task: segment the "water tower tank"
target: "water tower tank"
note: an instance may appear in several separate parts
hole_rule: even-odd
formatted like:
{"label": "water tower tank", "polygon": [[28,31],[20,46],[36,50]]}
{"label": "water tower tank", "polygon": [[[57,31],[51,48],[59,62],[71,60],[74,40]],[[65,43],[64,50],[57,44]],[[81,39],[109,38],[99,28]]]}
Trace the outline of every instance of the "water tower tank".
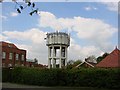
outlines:
{"label": "water tower tank", "polygon": [[[67,64],[67,49],[70,45],[70,35],[66,34],[68,33],[60,32],[54,32],[52,33],[47,33],[46,42],[47,47],[48,45],[48,68],[52,68],[50,67],[55,68],[56,68],[56,61],[59,60],[59,68],[65,67]],[[51,64],[52,61],[52,66]]]}
{"label": "water tower tank", "polygon": [[55,32],[53,33],[47,33],[47,39],[46,37],[47,41],[46,45],[48,46],[53,45],[62,45],[69,46],[70,44],[70,37],[67,33],[59,32]]}

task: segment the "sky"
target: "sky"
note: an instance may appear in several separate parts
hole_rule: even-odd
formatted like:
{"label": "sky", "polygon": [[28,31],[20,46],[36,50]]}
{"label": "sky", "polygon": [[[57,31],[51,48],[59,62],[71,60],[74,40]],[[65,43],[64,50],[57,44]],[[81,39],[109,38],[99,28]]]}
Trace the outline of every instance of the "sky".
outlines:
{"label": "sky", "polygon": [[11,2],[4,2],[0,5],[1,11],[0,18],[2,25],[1,31],[0,34],[0,41],[4,41],[12,43],[14,43],[18,48],[27,50],[27,57],[28,59],[32,59],[37,58],[39,63],[43,64],[47,64],[47,55],[48,57],[46,42],[44,39],[46,37],[46,33],[54,32],[59,29],[59,32],[63,32],[70,33],[70,46],[68,49],[68,61],[71,60],[76,60],[80,59],[80,60],[84,61],[85,58],[89,56],[94,55],[97,57],[101,55],[106,52],[110,53],[111,51],[115,49],[116,46],[118,46],[118,3],[116,2],[35,2],[36,6],[36,8],[39,8],[39,14],[35,14],[31,16],[29,14],[31,10],[30,6],[23,10],[21,14],[17,13],[16,8],[15,10],[16,6],[18,8],[15,3]]}

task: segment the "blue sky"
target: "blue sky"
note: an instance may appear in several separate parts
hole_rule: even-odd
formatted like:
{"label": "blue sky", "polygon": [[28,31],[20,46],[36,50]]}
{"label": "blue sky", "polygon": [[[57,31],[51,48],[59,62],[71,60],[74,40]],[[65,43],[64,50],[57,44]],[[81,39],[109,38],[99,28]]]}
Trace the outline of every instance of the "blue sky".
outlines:
{"label": "blue sky", "polygon": [[79,59],[84,60],[84,58],[89,56],[92,55],[99,56],[105,52],[111,52],[115,47],[118,43],[118,34],[117,30],[118,26],[118,15],[117,8],[112,5],[117,5],[116,3],[90,2],[67,2],[69,3],[63,2],[56,2],[58,3],[52,2],[37,2],[35,3],[37,8],[39,8],[39,10],[40,14],[38,15],[36,14],[32,16],[28,15],[31,9],[29,7],[23,10],[21,14],[18,14],[15,8],[15,3],[8,2],[4,2],[3,4],[2,2],[2,12],[1,16],[2,20],[2,31],[0,34],[2,36],[2,40],[14,43],[20,48],[26,49],[27,51],[27,58],[32,58],[30,59],[37,58],[39,61],[39,63],[47,64],[47,46],[46,48],[45,43],[44,39],[46,32],[52,32],[56,29],[63,32],[69,32],[71,36],[71,45],[69,49],[69,60],[73,59],[74,60]]}
{"label": "blue sky", "polygon": [[[116,12],[110,12],[107,8],[107,6],[101,3],[89,2],[90,3],[86,2],[73,2],[75,3],[71,2],[67,3],[63,2],[64,3],[60,2],[39,2],[41,3],[36,3],[36,7],[40,8],[38,9],[44,11],[48,11],[55,14],[56,17],[71,18],[75,16],[79,16],[87,18],[96,18],[104,20],[105,22],[110,24],[115,27],[117,27],[117,22],[118,24],[117,19],[118,21]],[[25,29],[26,27],[26,29],[30,27],[31,29],[31,27],[35,27],[35,25],[31,23],[36,23],[38,18],[40,18],[36,15],[32,16],[32,17],[28,15],[30,10],[29,8],[25,9],[18,17],[13,17],[9,16],[9,13],[14,12],[16,12],[15,7],[15,3],[4,3],[3,6],[3,10],[2,14],[6,16],[8,16],[9,21],[7,22],[3,22],[3,27],[4,29],[4,24],[7,29],[6,24],[8,27],[17,28],[18,30],[19,26],[21,31],[21,28]],[[86,12],[85,7],[89,7],[96,8],[99,10],[91,10],[87,11]],[[23,23],[23,25],[19,25],[22,23]],[[16,24],[16,20],[18,21]],[[25,23],[25,27],[24,25]]]}

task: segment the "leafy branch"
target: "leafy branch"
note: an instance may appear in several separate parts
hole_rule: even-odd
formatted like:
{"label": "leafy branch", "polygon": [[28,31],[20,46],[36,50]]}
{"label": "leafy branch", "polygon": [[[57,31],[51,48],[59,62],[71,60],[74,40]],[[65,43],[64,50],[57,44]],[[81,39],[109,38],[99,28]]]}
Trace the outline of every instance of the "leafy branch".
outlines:
{"label": "leafy branch", "polygon": [[[36,8],[36,4],[35,3],[30,1],[31,0],[23,0],[23,3],[21,3],[16,0],[12,0],[15,4],[15,8],[18,13],[22,13],[22,12],[25,8],[30,7],[31,9],[30,13],[28,14],[32,16],[33,14],[37,14],[38,12],[38,8]],[[0,4],[1,3],[5,0],[0,0]]]}

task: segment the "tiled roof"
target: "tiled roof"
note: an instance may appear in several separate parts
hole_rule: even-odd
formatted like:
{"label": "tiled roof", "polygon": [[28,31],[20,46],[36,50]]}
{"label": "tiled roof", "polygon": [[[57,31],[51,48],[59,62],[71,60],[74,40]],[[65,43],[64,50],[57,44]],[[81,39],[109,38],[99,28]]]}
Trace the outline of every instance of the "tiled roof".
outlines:
{"label": "tiled roof", "polygon": [[109,55],[96,65],[96,67],[120,67],[120,51],[116,46],[116,49],[112,51]]}

